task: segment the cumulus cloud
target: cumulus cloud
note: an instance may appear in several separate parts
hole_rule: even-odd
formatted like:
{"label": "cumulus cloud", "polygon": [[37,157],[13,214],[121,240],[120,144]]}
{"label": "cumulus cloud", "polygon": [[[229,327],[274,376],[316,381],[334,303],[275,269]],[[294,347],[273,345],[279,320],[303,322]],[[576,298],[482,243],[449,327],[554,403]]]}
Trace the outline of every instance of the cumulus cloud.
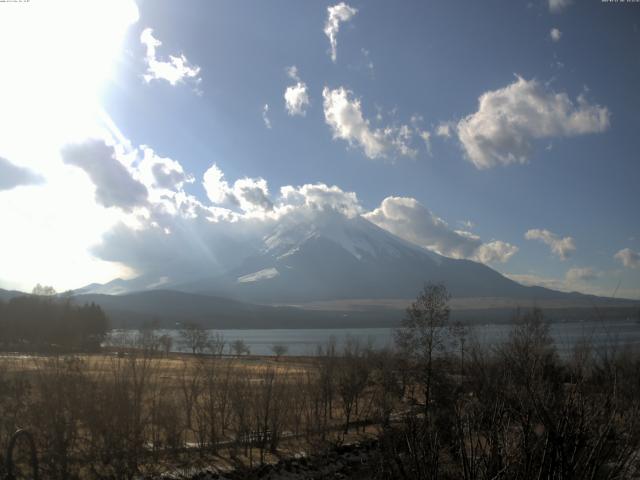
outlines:
{"label": "cumulus cloud", "polygon": [[26,168],[15,165],[5,158],[0,157],[0,191],[13,189],[18,186],[35,185],[43,183],[44,181],[43,177]]}
{"label": "cumulus cloud", "polygon": [[147,187],[168,190],[181,190],[185,183],[194,183],[194,176],[186,174],[182,166],[179,162],[169,158],[158,156],[150,147],[142,146],[143,157],[138,166],[138,170],[140,173],[140,178]]}
{"label": "cumulus cloud", "polygon": [[565,237],[561,237],[551,231],[544,229],[530,229],[525,234],[525,239],[530,240],[539,240],[541,241],[550,247],[552,253],[558,256],[562,260],[566,260],[576,248],[573,238],[569,236]]}
{"label": "cumulus cloud", "polygon": [[183,53],[178,56],[169,55],[169,61],[158,60],[156,49],[162,45],[162,42],[153,36],[153,29],[147,28],[142,31],[140,38],[141,43],[146,47],[145,61],[147,66],[147,71],[142,78],[148,83],[154,80],[165,80],[173,86],[189,80],[197,85],[201,82],[200,71],[200,67],[196,65],[192,65],[187,59]]}
{"label": "cumulus cloud", "polygon": [[246,212],[261,212],[273,210],[273,204],[269,197],[269,193],[266,180],[259,178],[255,179],[249,178],[243,178],[236,181],[233,188],[233,195],[238,201],[240,208]]}
{"label": "cumulus cloud", "polygon": [[534,140],[557,137],[568,137],[584,134],[602,132],[608,128],[610,115],[607,108],[590,104],[583,95],[578,96],[577,102],[572,101],[566,93],[556,93],[547,90],[535,80],[527,80],[518,76],[515,82],[503,88],[485,93],[480,97],[478,111],[460,120],[457,125],[457,134],[468,159],[479,169],[516,163],[526,163],[532,153]]}
{"label": "cumulus cloud", "polygon": [[[360,216],[413,243],[455,258],[467,258],[487,263],[505,262],[517,252],[517,247],[498,240],[484,242],[476,235],[468,231],[454,229],[414,199],[390,196],[375,210],[367,213],[361,206],[356,193],[323,183],[283,186],[271,196],[266,180],[259,178],[243,178],[228,180],[218,165],[214,164],[205,172],[201,180],[209,201],[201,202],[183,190],[192,177],[184,172],[178,161],[162,158],[146,147],[141,147],[144,154],[135,171],[150,191],[146,208],[132,211],[133,221],[122,221],[109,230],[92,252],[101,260],[119,262],[137,274],[146,275],[149,285],[163,277],[167,285],[219,274],[235,266],[265,246],[265,240],[283,225],[290,227],[306,222],[318,224],[339,214],[354,219]],[[159,185],[154,173],[157,164],[177,174],[168,176],[171,180]]]}
{"label": "cumulus cloud", "polygon": [[266,182],[262,179],[239,179],[231,186],[220,169],[213,164],[204,175],[203,183],[210,201],[217,205],[225,202],[236,211],[215,206],[204,205],[191,196],[178,192],[165,198],[163,205],[152,203],[147,215],[140,215],[135,226],[122,222],[108,232],[92,252],[103,260],[120,262],[139,274],[147,275],[150,281],[168,275],[167,282],[177,282],[215,275],[235,266],[264,246],[265,235],[272,234],[275,227],[284,224],[289,225],[308,220],[314,221],[332,215],[356,216],[362,212],[356,194],[323,183],[283,187],[274,202],[270,199]]}
{"label": "cumulus cloud", "polygon": [[572,4],[572,0],[548,0],[548,4],[549,10],[552,13],[559,13],[565,9],[570,5]]}
{"label": "cumulus cloud", "polygon": [[228,183],[223,179],[224,175],[221,169],[214,163],[204,174],[202,183],[209,200],[215,204],[219,204],[225,202],[231,190],[230,189]]}
{"label": "cumulus cloud", "polygon": [[496,240],[480,245],[476,250],[471,258],[478,261],[486,264],[495,262],[504,263],[510,259],[518,251],[518,247],[503,241]]}
{"label": "cumulus cloud", "polygon": [[273,202],[270,200],[268,186],[266,180],[259,178],[252,179],[247,177],[236,180],[232,187],[224,178],[224,174],[216,164],[213,164],[205,173],[203,177],[203,186],[208,197],[214,204],[229,204],[240,207],[246,213],[257,213],[273,210]]}
{"label": "cumulus cloud", "polygon": [[327,8],[328,16],[325,24],[324,31],[330,42],[331,50],[331,59],[335,64],[337,57],[337,35],[339,31],[341,23],[349,21],[357,12],[357,10],[343,2]]}
{"label": "cumulus cloud", "polygon": [[361,148],[366,156],[371,159],[386,158],[392,155],[415,157],[417,151],[411,145],[413,131],[406,125],[396,126],[389,126],[382,128],[372,128],[369,121],[365,119],[362,113],[360,100],[352,98],[354,93],[342,87],[333,90],[326,87],[323,90],[323,104],[325,120],[332,130],[334,139],[341,139]]}
{"label": "cumulus cloud", "polygon": [[354,192],[346,192],[336,186],[328,186],[322,183],[315,184],[306,184],[299,187],[287,186],[281,187],[280,193],[281,197],[279,208],[279,212],[287,212],[302,207],[312,211],[325,211],[329,210],[337,212],[351,218],[362,213],[362,209]]}
{"label": "cumulus cloud", "polygon": [[131,172],[119,159],[114,147],[106,144],[104,140],[91,139],[80,143],[69,144],[62,148],[61,153],[63,161],[67,164],[79,167],[87,173],[95,186],[95,199],[97,203],[106,207],[118,207],[126,211],[132,210],[134,207],[146,205],[148,192],[146,186],[134,178]]}
{"label": "cumulus cloud", "polygon": [[306,109],[310,103],[306,83],[300,79],[296,66],[292,66],[287,69],[287,73],[290,78],[296,82],[296,84],[287,87],[284,94],[285,104],[287,111],[290,116],[298,115],[303,116],[306,114]]}
{"label": "cumulus cloud", "polygon": [[503,263],[507,261],[518,251],[517,247],[506,242],[496,241],[485,243],[476,235],[467,231],[453,229],[443,220],[413,198],[401,197],[387,197],[382,202],[380,206],[372,211],[363,215],[367,219],[382,228],[410,242],[449,257],[471,259],[485,263],[499,262]]}
{"label": "cumulus cloud", "polygon": [[562,34],[562,32],[557,28],[552,28],[550,32],[550,36],[553,41],[556,42],[560,41]]}
{"label": "cumulus cloud", "polygon": [[269,110],[269,105],[265,103],[262,109],[262,118],[266,128],[271,129],[272,127],[271,122],[268,116]]}
{"label": "cumulus cloud", "polygon": [[613,257],[618,260],[622,263],[624,267],[631,268],[640,268],[640,253],[634,251],[629,248],[625,248],[618,251]]}
{"label": "cumulus cloud", "polygon": [[299,82],[287,88],[284,93],[284,101],[287,108],[287,113],[292,116],[295,115],[299,115],[303,116],[307,113],[306,109],[309,104],[309,96],[307,93],[307,84],[303,82]]}

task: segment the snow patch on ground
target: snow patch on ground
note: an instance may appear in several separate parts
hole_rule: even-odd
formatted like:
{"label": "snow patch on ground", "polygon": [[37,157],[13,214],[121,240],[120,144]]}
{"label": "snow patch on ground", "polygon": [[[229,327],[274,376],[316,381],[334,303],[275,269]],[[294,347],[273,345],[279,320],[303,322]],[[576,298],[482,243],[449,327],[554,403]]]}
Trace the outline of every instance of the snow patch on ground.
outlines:
{"label": "snow patch on ground", "polygon": [[275,268],[268,268],[249,274],[239,277],[237,280],[238,283],[247,283],[254,282],[271,279],[276,277],[279,275],[279,271]]}

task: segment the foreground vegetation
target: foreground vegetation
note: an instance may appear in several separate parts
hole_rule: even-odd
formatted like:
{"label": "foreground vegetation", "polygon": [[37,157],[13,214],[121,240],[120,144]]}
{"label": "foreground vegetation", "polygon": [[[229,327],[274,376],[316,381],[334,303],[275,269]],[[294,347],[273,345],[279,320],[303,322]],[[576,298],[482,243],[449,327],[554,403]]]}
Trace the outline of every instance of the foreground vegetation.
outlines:
{"label": "foreground vegetation", "polygon": [[541,311],[517,313],[508,342],[490,349],[478,347],[462,325],[449,325],[448,296],[444,287],[429,284],[411,307],[397,335],[395,350],[375,350],[349,339],[339,351],[334,341],[320,347],[314,358],[225,356],[221,354],[167,355],[149,330],[138,348],[97,355],[68,355],[3,358],[0,379],[0,448],[5,448],[15,428],[25,427],[35,435],[42,478],[132,478],[143,475],[151,476],[186,465],[238,467],[272,461],[275,455],[318,452],[366,434],[378,437],[370,478],[449,479],[633,478],[639,474],[640,424],[640,354],[629,349],[608,347],[596,351],[586,341],[576,347],[570,358],[559,359]]}

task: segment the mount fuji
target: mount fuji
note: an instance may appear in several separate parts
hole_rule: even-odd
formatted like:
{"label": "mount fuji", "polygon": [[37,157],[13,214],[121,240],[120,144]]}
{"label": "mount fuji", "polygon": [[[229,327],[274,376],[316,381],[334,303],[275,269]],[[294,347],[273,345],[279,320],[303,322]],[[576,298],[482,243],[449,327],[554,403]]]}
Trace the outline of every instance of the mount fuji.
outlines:
{"label": "mount fuji", "polygon": [[239,260],[235,266],[222,273],[176,282],[171,281],[170,272],[160,278],[141,277],[131,280],[117,280],[105,285],[93,285],[82,289],[81,293],[124,293],[141,290],[168,289],[190,293],[223,296],[251,302],[278,305],[349,299],[413,298],[425,282],[442,282],[454,297],[501,297],[525,299],[558,297],[566,294],[538,287],[525,287],[505,277],[488,266],[468,260],[447,258],[408,242],[375,225],[361,216],[349,217],[334,211],[324,211],[310,217],[300,218],[285,218],[268,231],[255,246],[252,253]]}
{"label": "mount fuji", "polygon": [[637,302],[600,298],[575,292],[567,293],[534,286],[524,286],[507,278],[486,265],[469,260],[448,258],[403,240],[360,216],[347,216],[335,211],[320,211],[310,215],[283,217],[249,242],[238,240],[244,256],[227,258],[231,268],[207,275],[205,266],[199,271],[205,274],[174,278],[171,271],[160,271],[127,280],[118,279],[105,284],[92,284],[73,292],[78,301],[100,303],[117,325],[121,326],[159,320],[166,326],[185,321],[195,321],[214,328],[314,328],[394,325],[402,315],[402,311],[428,281],[444,284],[452,296],[451,306],[454,319],[467,322],[508,322],[516,307],[540,306],[552,320],[581,319],[593,314],[595,303],[610,310],[608,317],[629,316],[630,309],[637,308]]}

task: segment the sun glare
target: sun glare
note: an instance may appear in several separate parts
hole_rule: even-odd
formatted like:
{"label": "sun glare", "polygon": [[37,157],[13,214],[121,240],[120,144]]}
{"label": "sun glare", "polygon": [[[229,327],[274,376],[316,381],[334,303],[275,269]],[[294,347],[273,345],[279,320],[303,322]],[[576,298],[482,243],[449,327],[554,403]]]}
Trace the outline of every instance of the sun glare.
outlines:
{"label": "sun glare", "polygon": [[112,75],[114,64],[120,54],[125,32],[129,26],[138,19],[138,11],[134,2],[123,0],[105,2],[91,1],[36,1],[25,4],[11,4],[11,13],[0,16],[0,55],[7,68],[3,68],[1,83],[0,98],[3,108],[2,119],[25,128],[17,128],[21,136],[34,136],[34,123],[39,138],[46,137],[59,139],[71,135],[78,135],[78,127],[85,124],[95,114],[101,90]]}
{"label": "sun glare", "polygon": [[[46,0],[32,0],[27,3],[5,3],[0,18],[0,55],[3,65],[0,81],[0,155],[19,165],[33,169],[44,176],[45,184],[0,196],[0,209],[16,228],[3,233],[0,243],[1,278],[12,279],[16,287],[27,288],[32,278],[40,278],[60,289],[75,287],[97,275],[106,281],[122,273],[121,267],[96,260],[90,255],[89,248],[99,240],[102,233],[117,220],[117,213],[99,207],[92,201],[94,188],[83,173],[61,162],[59,150],[68,141],[89,137],[114,135],[101,104],[101,93],[112,78],[120,56],[127,29],[138,20],[138,8],[132,0],[89,1],[85,0],[50,1]],[[77,222],[83,222],[83,229],[77,229]]]}

